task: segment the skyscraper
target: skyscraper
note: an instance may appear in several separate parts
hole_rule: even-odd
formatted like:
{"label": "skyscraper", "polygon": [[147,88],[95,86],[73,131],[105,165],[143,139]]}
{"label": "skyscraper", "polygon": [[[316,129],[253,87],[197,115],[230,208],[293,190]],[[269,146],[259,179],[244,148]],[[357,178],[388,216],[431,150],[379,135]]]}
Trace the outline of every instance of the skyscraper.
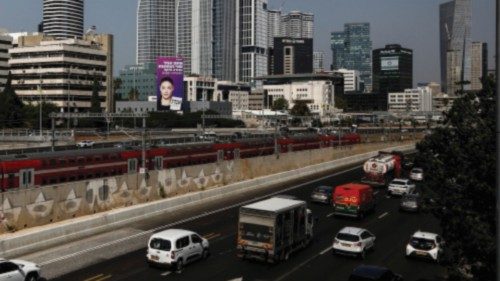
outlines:
{"label": "skyscraper", "polygon": [[160,56],[174,56],[176,51],[175,12],[176,0],[140,0],[138,5],[137,14],[137,64],[152,62],[156,62],[156,58]]}
{"label": "skyscraper", "polygon": [[293,11],[288,14],[282,16],[281,20],[282,30],[281,35],[282,37],[301,38],[314,38],[314,15],[310,13],[303,13],[299,11]]}
{"label": "skyscraper", "polygon": [[57,39],[75,38],[82,38],[83,34],[84,12],[84,0],[43,0],[43,31],[46,35],[53,36]]}
{"label": "skyscraper", "polygon": [[472,42],[471,53],[471,81],[470,90],[480,90],[484,87],[482,87],[481,79],[487,75],[488,64],[487,53],[487,43],[483,42]]}
{"label": "skyscraper", "polygon": [[273,48],[274,42],[274,38],[277,37],[281,37],[282,35],[282,24],[281,20],[282,16],[281,11],[277,10],[269,10],[268,13],[268,46],[269,48]]}
{"label": "skyscraper", "polygon": [[214,11],[213,20],[213,43],[214,41],[213,50],[213,67],[214,77],[220,80],[231,81],[236,81],[235,66],[237,52],[235,48],[236,40],[236,1],[232,0],[213,0]]}
{"label": "skyscraper", "polygon": [[370,23],[348,23],[344,25],[344,32],[331,32],[331,45],[333,57],[332,64],[332,69],[336,69],[345,68],[351,70],[357,70],[360,72],[360,76],[366,88],[371,88],[372,80],[372,63],[371,59],[372,47],[372,43],[370,39]]}
{"label": "skyscraper", "polygon": [[[441,76],[443,91],[449,94],[455,94],[459,87],[456,82],[465,81],[471,81],[471,39],[470,35],[471,29],[471,0],[454,0],[440,5],[440,45],[441,67]],[[470,88],[465,84],[464,89]]]}
{"label": "skyscraper", "polygon": [[397,44],[385,45],[385,48],[375,49],[373,52],[373,91],[382,93],[395,92],[402,92],[406,89],[412,88],[413,84],[413,51],[410,49],[404,48]]}
{"label": "skyscraper", "polygon": [[325,70],[324,67],[324,52],[320,51],[314,51],[313,54],[313,72],[322,72]]}
{"label": "skyscraper", "polygon": [[238,37],[237,42],[237,48],[240,52],[237,64],[239,77],[239,81],[251,83],[253,87],[260,87],[255,82],[254,78],[267,75],[268,59],[266,52],[268,36],[268,25],[267,0],[238,0],[237,15],[238,28],[237,33]]}

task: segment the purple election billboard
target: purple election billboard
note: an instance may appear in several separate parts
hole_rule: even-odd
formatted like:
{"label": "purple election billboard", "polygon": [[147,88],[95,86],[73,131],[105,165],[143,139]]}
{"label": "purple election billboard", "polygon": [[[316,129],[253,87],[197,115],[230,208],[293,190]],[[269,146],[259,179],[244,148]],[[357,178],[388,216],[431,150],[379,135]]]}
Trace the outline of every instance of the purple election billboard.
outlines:
{"label": "purple election billboard", "polygon": [[174,110],[181,110],[181,106],[184,93],[183,74],[183,59],[178,57],[159,57],[157,60],[157,69],[156,73],[157,85],[157,111]]}

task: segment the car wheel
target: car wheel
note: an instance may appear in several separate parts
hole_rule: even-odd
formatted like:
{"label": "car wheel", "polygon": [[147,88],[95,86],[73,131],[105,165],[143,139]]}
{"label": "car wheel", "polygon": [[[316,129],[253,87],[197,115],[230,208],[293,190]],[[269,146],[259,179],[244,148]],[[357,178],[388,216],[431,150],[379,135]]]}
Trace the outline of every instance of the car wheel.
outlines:
{"label": "car wheel", "polygon": [[28,281],[37,281],[38,279],[38,275],[35,273],[32,273],[28,274],[25,280]]}
{"label": "car wheel", "polygon": [[202,253],[202,259],[207,259],[209,255],[209,251],[208,249],[204,249]]}
{"label": "car wheel", "polygon": [[183,261],[180,259],[179,259],[176,264],[176,272],[179,273],[182,271],[183,267]]}

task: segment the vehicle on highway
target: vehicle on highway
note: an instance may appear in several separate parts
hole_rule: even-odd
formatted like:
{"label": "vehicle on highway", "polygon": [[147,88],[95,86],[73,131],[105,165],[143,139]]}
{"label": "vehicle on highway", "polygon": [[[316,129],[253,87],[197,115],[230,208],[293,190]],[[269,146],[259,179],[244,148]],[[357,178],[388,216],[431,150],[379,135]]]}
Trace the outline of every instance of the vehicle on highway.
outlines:
{"label": "vehicle on highway", "polygon": [[434,261],[439,262],[443,251],[444,242],[441,237],[437,234],[428,232],[416,231],[411,237],[406,247],[406,257],[416,257],[421,258],[430,259]]}
{"label": "vehicle on highway", "polygon": [[375,200],[373,192],[373,188],[369,185],[365,184],[353,183],[350,183],[342,185],[336,187],[333,193],[334,210],[334,214],[338,215],[362,218],[369,212],[374,210],[375,206]]}
{"label": "vehicle on highway", "polygon": [[400,203],[399,209],[400,211],[417,212],[420,210],[422,204],[421,201],[420,195],[417,193],[413,193],[409,194],[406,194],[402,196]]}
{"label": "vehicle on highway", "polygon": [[360,265],[354,269],[349,278],[348,281],[402,281],[404,280],[402,276],[394,273],[390,270],[386,268],[377,266],[369,265]]}
{"label": "vehicle on highway", "polygon": [[88,140],[84,140],[79,142],[75,145],[79,148],[82,148],[93,147],[95,143],[94,141]]}
{"label": "vehicle on highway", "polygon": [[391,152],[385,152],[381,151],[377,156],[369,159],[364,163],[363,168],[365,174],[363,178],[362,177],[362,182],[367,183],[374,186],[386,186],[392,179],[397,178],[402,176],[402,164],[404,160],[404,155],[400,152],[395,151]]}
{"label": "vehicle on highway", "polygon": [[416,186],[411,180],[402,178],[396,178],[389,183],[388,188],[388,193],[393,196],[398,195],[400,196],[413,193],[415,192]]}
{"label": "vehicle on highway", "polygon": [[218,140],[218,135],[213,131],[204,132],[204,133],[200,135],[199,136],[198,138],[203,141],[209,141],[213,142]]}
{"label": "vehicle on highway", "polygon": [[269,199],[243,206],[239,210],[239,214],[237,244],[237,257],[244,259],[254,259],[271,263],[275,262],[288,260],[292,253],[307,246],[313,237],[313,230],[314,222],[311,211],[307,209],[307,205],[305,201],[274,197]]}
{"label": "vehicle on highway", "polygon": [[409,174],[410,179],[414,180],[415,181],[422,181],[424,179],[424,175],[423,170],[422,168],[414,167],[410,172],[410,176]]}
{"label": "vehicle on highway", "polygon": [[363,259],[364,259],[368,250],[373,250],[375,245],[376,236],[366,229],[354,227],[343,227],[337,234],[334,239],[333,244],[333,254],[341,254],[358,256]]}
{"label": "vehicle on highway", "polygon": [[301,200],[296,196],[288,194],[279,194],[272,197],[275,198],[280,198],[284,199],[297,200]]}
{"label": "vehicle on highway", "polygon": [[147,260],[150,265],[156,265],[172,267],[177,271],[181,271],[186,264],[199,259],[206,259],[209,255],[209,241],[196,233],[188,230],[178,229],[170,229],[153,234],[148,241]]}
{"label": "vehicle on highway", "polygon": [[41,276],[40,271],[40,267],[34,263],[22,260],[10,260],[0,259],[0,281],[35,281],[39,280],[40,276]]}
{"label": "vehicle on highway", "polygon": [[317,202],[327,204],[331,204],[332,202],[333,194],[333,187],[329,186],[319,186],[314,189],[311,194],[310,199],[313,202]]}

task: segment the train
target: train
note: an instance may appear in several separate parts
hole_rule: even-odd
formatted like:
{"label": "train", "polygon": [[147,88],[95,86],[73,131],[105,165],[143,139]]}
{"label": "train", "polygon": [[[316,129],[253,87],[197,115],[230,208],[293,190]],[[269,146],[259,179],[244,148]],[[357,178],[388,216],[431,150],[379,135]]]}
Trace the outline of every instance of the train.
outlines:
{"label": "train", "polygon": [[[74,150],[0,156],[0,190],[6,191],[18,188],[31,188],[49,185],[55,185],[70,182],[109,177],[119,175],[138,173],[142,165],[142,147],[116,147],[114,148],[84,149]],[[206,142],[189,144],[149,147],[145,149],[146,171],[167,169],[177,167],[217,162],[221,160],[231,160],[237,158],[245,158],[272,155],[276,150],[280,153],[313,149],[332,146],[357,144],[361,142],[361,136],[356,133],[347,133],[340,135],[322,135],[318,134],[295,136],[284,136],[276,139],[276,145],[274,138],[240,139],[222,143],[214,142],[210,143]]]}

